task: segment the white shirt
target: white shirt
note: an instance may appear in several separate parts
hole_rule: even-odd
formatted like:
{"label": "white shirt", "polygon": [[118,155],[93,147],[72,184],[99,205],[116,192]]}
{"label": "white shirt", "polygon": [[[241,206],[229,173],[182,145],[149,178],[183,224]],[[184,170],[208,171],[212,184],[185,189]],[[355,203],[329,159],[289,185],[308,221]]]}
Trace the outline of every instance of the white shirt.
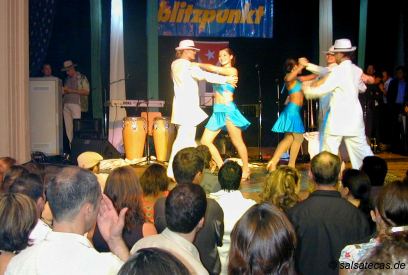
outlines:
{"label": "white shirt", "polygon": [[43,241],[46,237],[48,233],[52,231],[52,230],[49,225],[44,222],[40,219],[39,219],[36,225],[29,235],[29,240],[32,245],[38,244],[39,243]]}
{"label": "white shirt", "polygon": [[198,66],[192,66],[191,62],[185,59],[181,59],[174,60],[171,66],[172,75],[174,87],[174,96],[173,101],[171,123],[186,126],[195,126],[197,125],[207,118],[207,114],[200,108],[199,97],[198,80],[205,80],[209,82],[222,84],[226,83],[227,77],[202,71]]}
{"label": "white shirt", "polygon": [[362,74],[362,70],[356,66],[349,60],[345,60],[337,66],[333,67],[327,78],[323,84],[317,87],[312,87],[305,85],[303,88],[304,93],[307,98],[321,97],[331,92],[333,93],[330,102],[330,112],[327,121],[325,132],[330,135],[349,136],[357,136],[364,133],[364,125],[362,109],[358,97],[359,91],[365,91],[366,87],[361,78]]}
{"label": "white shirt", "polygon": [[200,260],[199,253],[197,249],[193,244],[182,237],[176,233],[167,228],[161,233],[156,235],[152,235],[144,238],[140,240],[133,246],[131,250],[131,254],[135,253],[139,250],[143,248],[153,247],[160,248],[169,252],[176,257],[187,267],[191,274],[204,275],[208,274],[208,272],[202,264]]}
{"label": "white shirt", "polygon": [[27,248],[14,257],[10,262],[5,273],[7,275],[76,275],[104,275],[117,274],[123,263],[120,259],[111,253],[100,253],[94,249],[92,245],[86,237],[77,234],[56,232],[49,232],[44,241],[40,243]]}
{"label": "white shirt", "polygon": [[220,191],[210,194],[209,197],[217,201],[224,213],[224,225],[223,246],[218,248],[219,253],[221,262],[222,268],[221,274],[227,274],[228,257],[230,246],[230,235],[232,230],[236,223],[248,209],[256,203],[254,200],[244,198],[241,192],[237,190],[229,192],[224,190],[220,190]]}

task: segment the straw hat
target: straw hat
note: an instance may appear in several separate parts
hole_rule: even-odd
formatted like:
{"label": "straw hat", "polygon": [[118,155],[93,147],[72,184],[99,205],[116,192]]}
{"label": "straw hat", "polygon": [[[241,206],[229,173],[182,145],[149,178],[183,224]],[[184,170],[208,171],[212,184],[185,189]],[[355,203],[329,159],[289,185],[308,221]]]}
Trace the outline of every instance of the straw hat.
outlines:
{"label": "straw hat", "polygon": [[61,70],[62,71],[67,71],[68,69],[72,67],[76,67],[77,65],[78,64],[74,64],[71,60],[66,60],[65,62],[64,60],[63,67]]}
{"label": "straw hat", "polygon": [[200,49],[196,48],[195,49],[195,44],[193,40],[183,40],[179,42],[179,46],[174,49],[177,50],[186,50],[190,49],[191,50],[200,51]]}
{"label": "straw hat", "polygon": [[339,52],[351,52],[355,51],[357,47],[353,46],[352,45],[350,40],[348,39],[337,39],[339,40],[335,40],[335,42],[333,46],[334,47],[333,51],[334,53]]}
{"label": "straw hat", "polygon": [[103,157],[99,154],[95,152],[89,151],[88,151],[81,153],[77,158],[78,166],[85,169],[89,169],[99,164],[99,162],[103,160]]}

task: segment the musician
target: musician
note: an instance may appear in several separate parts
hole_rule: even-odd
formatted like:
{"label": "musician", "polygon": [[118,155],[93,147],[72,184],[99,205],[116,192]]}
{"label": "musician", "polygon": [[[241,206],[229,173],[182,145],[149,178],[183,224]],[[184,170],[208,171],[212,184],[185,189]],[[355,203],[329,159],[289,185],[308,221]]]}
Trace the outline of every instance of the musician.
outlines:
{"label": "musician", "polygon": [[63,111],[64,121],[66,129],[66,133],[70,144],[71,144],[73,137],[73,119],[81,119],[81,111],[86,112],[88,108],[88,101],[87,97],[89,94],[89,83],[85,75],[82,74],[75,69],[76,65],[70,60],[66,60],[68,61],[64,61],[64,66],[61,70],[66,72],[67,76],[64,83],[63,92]]}
{"label": "musician", "polygon": [[194,60],[199,49],[195,47],[194,41],[190,40],[182,40],[176,48],[176,59],[171,66],[172,77],[174,86],[174,96],[173,100],[171,122],[177,125],[178,129],[177,135],[173,144],[172,150],[167,171],[169,177],[174,178],[172,168],[173,156],[180,150],[187,147],[195,147],[196,126],[207,118],[207,114],[200,108],[199,99],[198,80],[205,80],[209,82],[222,84],[229,83],[235,86],[239,78],[236,76],[223,76],[203,71],[197,66],[195,66],[190,62]]}

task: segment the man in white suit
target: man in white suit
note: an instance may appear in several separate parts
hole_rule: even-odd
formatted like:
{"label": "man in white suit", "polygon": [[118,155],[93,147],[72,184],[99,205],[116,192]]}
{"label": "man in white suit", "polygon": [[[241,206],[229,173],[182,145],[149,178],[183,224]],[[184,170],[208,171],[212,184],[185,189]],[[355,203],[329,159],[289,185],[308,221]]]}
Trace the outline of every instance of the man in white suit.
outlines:
{"label": "man in white suit", "polygon": [[172,150],[167,171],[169,177],[174,178],[172,167],[173,158],[177,152],[184,148],[191,147],[196,147],[195,137],[196,133],[196,126],[207,118],[207,114],[200,108],[199,101],[199,95],[198,80],[205,80],[209,82],[223,84],[227,82],[236,85],[238,78],[235,76],[223,76],[203,71],[197,66],[192,64],[191,61],[195,60],[195,56],[199,49],[195,47],[194,41],[190,40],[182,40],[177,48],[175,48],[177,59],[172,63],[171,67],[172,77],[174,85],[174,94],[172,110],[171,122],[177,125],[177,135],[173,144]]}
{"label": "man in white suit", "polygon": [[346,39],[339,39],[335,41],[333,50],[338,66],[332,68],[331,72],[324,78],[315,84],[310,86],[304,85],[303,90],[307,98],[321,97],[329,93],[333,93],[330,101],[326,124],[323,139],[323,150],[328,151],[334,154],[338,154],[340,144],[343,139],[345,143],[353,169],[359,169],[364,158],[373,154],[366,140],[362,109],[358,97],[359,91],[364,91],[366,87],[362,80],[363,71],[351,62],[351,54],[357,48],[352,46],[350,40]]}

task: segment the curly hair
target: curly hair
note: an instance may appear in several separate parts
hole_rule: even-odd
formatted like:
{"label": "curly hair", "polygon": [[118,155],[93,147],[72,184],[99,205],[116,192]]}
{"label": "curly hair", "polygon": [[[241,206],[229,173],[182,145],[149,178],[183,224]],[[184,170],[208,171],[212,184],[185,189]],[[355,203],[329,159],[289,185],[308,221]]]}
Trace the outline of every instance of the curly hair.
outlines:
{"label": "curly hair", "polygon": [[284,210],[288,209],[294,206],[299,200],[298,194],[300,190],[300,173],[294,168],[287,166],[281,166],[276,170],[271,173],[271,174],[267,176],[261,198],[262,201],[271,203],[276,206]]}

